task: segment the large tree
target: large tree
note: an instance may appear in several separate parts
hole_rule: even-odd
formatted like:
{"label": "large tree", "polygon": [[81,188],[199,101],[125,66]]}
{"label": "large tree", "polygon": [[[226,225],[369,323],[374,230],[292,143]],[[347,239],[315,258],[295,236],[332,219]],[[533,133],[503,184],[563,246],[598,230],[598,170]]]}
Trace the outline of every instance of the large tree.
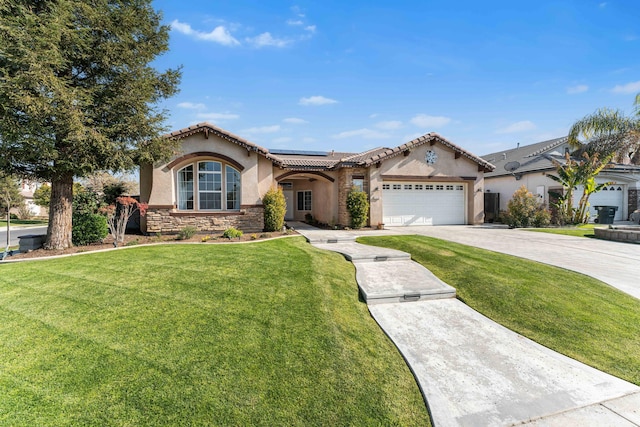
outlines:
{"label": "large tree", "polygon": [[140,162],[153,162],[169,156],[175,146],[169,141],[158,136],[164,131],[165,111],[158,109],[158,103],[176,92],[180,77],[179,68],[159,72],[149,65],[159,55],[168,50],[168,27],[161,24],[161,15],[151,7],[151,0],[16,0],[0,2],[0,152],[0,168],[31,179],[51,182],[51,199],[46,247],[51,249],[71,246],[72,192],[74,177],[83,177],[97,170],[131,170]]}
{"label": "large tree", "polygon": [[592,155],[597,153],[602,157],[612,156],[615,161],[622,163],[640,164],[640,93],[635,98],[636,115],[628,116],[618,110],[603,108],[575,122],[569,131],[568,140],[572,146]]}

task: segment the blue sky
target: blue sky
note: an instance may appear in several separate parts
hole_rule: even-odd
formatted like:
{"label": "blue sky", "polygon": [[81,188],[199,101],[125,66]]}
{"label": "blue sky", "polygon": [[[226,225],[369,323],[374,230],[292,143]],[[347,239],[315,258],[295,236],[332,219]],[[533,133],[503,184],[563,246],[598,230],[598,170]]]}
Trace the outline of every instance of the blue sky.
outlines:
{"label": "blue sky", "polygon": [[162,11],[165,23],[171,26],[170,51],[154,63],[160,69],[183,65],[181,92],[163,105],[171,113],[167,124],[173,131],[205,120],[265,147],[313,150],[361,151],[380,146],[395,147],[431,130],[478,155],[566,135],[571,123],[601,107],[619,108],[631,115],[635,96],[640,90],[640,5],[637,0],[491,1],[333,1],[250,1],[238,0],[196,1],[154,0],[154,7]]}

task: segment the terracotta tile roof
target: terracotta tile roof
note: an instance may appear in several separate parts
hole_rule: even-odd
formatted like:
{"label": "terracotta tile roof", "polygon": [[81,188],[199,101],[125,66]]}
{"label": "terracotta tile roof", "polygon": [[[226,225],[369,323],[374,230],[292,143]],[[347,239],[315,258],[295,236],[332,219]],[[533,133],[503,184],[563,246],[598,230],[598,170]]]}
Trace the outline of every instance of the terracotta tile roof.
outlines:
{"label": "terracotta tile roof", "polygon": [[477,163],[487,171],[491,171],[496,167],[487,161],[463,149],[435,133],[429,133],[399,146],[394,148],[377,147],[360,153],[334,152],[319,152],[311,154],[308,152],[292,150],[283,150],[287,153],[280,153],[275,149],[276,153],[272,153],[267,149],[257,145],[232,133],[206,122],[202,122],[195,125],[166,134],[165,138],[180,139],[199,133],[203,133],[207,136],[213,134],[223,139],[237,144],[245,148],[249,151],[255,151],[270,160],[276,165],[283,168],[293,170],[310,170],[319,171],[334,170],[344,167],[367,167],[371,165],[394,157],[414,148],[434,140],[452,149],[461,155]]}
{"label": "terracotta tile roof", "polygon": [[165,138],[176,139],[181,139],[199,133],[204,133],[207,138],[209,133],[213,134],[223,139],[237,144],[245,148],[250,151],[255,151],[269,158],[269,151],[265,148],[259,146],[230,132],[220,128],[207,122],[202,122],[164,135]]}
{"label": "terracotta tile roof", "polygon": [[484,168],[486,172],[494,170],[495,166],[478,156],[460,147],[444,138],[436,133],[428,133],[413,140],[394,148],[380,150],[370,157],[362,161],[363,165],[368,166],[394,157],[414,148],[429,142],[435,141],[450,148],[455,152],[473,161]]}

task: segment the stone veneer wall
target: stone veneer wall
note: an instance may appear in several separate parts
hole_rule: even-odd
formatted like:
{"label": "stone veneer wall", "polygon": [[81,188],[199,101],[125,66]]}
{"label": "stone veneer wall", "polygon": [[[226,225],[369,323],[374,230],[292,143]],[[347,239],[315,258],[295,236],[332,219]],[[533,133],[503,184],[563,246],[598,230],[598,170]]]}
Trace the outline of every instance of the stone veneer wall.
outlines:
{"label": "stone veneer wall", "polygon": [[367,168],[344,168],[340,170],[338,181],[338,224],[345,226],[349,226],[351,222],[349,213],[346,204],[348,192],[351,190],[353,176],[356,175],[363,176],[364,180],[363,191],[369,195],[369,176]]}
{"label": "stone veneer wall", "polygon": [[640,203],[639,196],[640,190],[636,189],[629,189],[628,192],[628,214],[631,215],[636,209],[640,209],[640,208],[639,201]]}
{"label": "stone veneer wall", "polygon": [[239,212],[206,212],[174,212],[173,209],[157,208],[149,208],[146,214],[146,229],[147,233],[176,233],[186,226],[195,226],[200,232],[223,231],[231,226],[241,230],[246,233],[261,232],[264,228],[264,206],[259,206],[242,206]]}

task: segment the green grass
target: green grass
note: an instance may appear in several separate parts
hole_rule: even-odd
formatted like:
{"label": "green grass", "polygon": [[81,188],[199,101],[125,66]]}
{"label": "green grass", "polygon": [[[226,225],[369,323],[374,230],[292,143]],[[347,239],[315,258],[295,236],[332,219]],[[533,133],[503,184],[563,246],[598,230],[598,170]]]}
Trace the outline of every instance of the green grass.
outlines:
{"label": "green grass", "polygon": [[365,304],[359,301],[353,266],[336,253],[316,250],[299,237],[239,245],[168,245],[133,248],[76,257],[0,265],[0,425],[29,426],[116,425],[120,426],[255,425],[429,425],[428,414],[414,378],[396,349],[371,318]]}
{"label": "green grass", "polygon": [[540,232],[580,237],[595,237],[595,231],[594,233],[595,224],[582,224],[584,225],[562,227],[554,228],[529,228],[525,230],[529,231]]}
{"label": "green grass", "polygon": [[[11,220],[11,225],[16,226],[43,226],[48,224],[48,220]],[[2,228],[6,228],[7,224],[7,221],[0,220],[0,229]]]}
{"label": "green grass", "polygon": [[577,273],[514,257],[424,236],[360,237],[358,242],[397,249],[411,253],[413,259],[423,265],[444,281],[457,289],[458,297],[471,307],[499,323],[554,350],[621,378],[640,385],[640,301],[597,280]]}

